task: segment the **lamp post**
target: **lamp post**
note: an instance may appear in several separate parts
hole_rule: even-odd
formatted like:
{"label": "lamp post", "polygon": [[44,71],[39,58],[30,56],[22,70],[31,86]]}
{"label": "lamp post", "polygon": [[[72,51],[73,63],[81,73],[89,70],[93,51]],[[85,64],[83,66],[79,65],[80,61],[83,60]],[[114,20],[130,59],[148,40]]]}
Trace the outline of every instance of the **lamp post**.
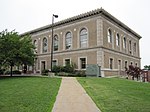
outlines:
{"label": "lamp post", "polygon": [[54,22],[54,18],[58,18],[58,15],[53,14],[52,17],[52,28],[51,26],[52,31],[51,44],[51,71],[52,73],[52,68],[53,64],[52,66],[53,58],[53,34]]}

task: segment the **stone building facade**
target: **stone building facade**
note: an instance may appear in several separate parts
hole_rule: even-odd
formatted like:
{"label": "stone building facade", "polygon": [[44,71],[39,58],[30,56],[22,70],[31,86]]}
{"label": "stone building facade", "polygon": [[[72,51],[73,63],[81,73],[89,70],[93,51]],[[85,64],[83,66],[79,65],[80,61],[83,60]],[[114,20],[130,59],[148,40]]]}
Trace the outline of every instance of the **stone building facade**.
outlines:
{"label": "stone building facade", "polygon": [[[127,26],[106,11],[101,8],[69,18],[55,23],[53,27],[54,29],[54,35],[53,40],[54,44],[53,49],[53,65],[64,65],[67,63],[74,63],[77,65],[76,70],[85,70],[88,63],[89,64],[98,64],[101,68],[101,73],[102,77],[106,76],[117,75],[119,71],[124,70],[124,67],[129,65],[131,63],[140,67],[140,60],[139,41],[142,36],[139,35]],[[50,69],[51,57],[51,51],[52,29],[51,31],[52,25],[48,25],[43,27],[27,32],[21,35],[30,34],[32,38],[33,42],[36,47],[36,53],[37,57],[35,61],[35,65],[34,70],[36,72],[40,72],[44,69]]]}

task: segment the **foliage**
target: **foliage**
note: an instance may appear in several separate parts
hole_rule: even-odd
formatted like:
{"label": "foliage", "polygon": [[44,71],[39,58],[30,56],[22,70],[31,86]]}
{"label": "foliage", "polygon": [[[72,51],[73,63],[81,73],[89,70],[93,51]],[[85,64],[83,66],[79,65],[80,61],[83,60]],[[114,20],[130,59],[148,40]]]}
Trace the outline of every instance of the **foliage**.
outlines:
{"label": "foliage", "polygon": [[135,67],[131,64],[130,66],[129,64],[129,68],[125,67],[125,71],[129,78],[129,75],[132,76],[132,79],[133,81],[135,76],[137,79],[138,81],[140,76],[143,72],[139,67],[135,66]]}
{"label": "foliage", "polygon": [[76,76],[79,77],[86,77],[85,70],[79,70],[75,71]]}
{"label": "foliage", "polygon": [[53,70],[54,73],[58,73],[62,71],[62,66],[55,66],[57,65],[53,66],[52,70]]}
{"label": "foliage", "polygon": [[[13,69],[12,74],[20,74],[22,73],[18,70],[14,70]],[[12,73],[10,72],[12,71],[6,71],[5,74],[7,74],[7,75]]]}
{"label": "foliage", "polygon": [[146,70],[150,70],[150,65],[145,65],[144,68]]}
{"label": "foliage", "polygon": [[53,66],[53,72],[56,73],[57,76],[63,76],[76,77],[85,77],[86,75],[85,74],[85,70],[75,70],[76,66],[73,62],[72,64],[68,64],[65,66]]}
{"label": "foliage", "polygon": [[53,68],[53,72],[57,73],[62,72],[70,73],[74,73],[75,68],[74,64],[68,64],[65,66],[53,66],[52,70]]}
{"label": "foliage", "polygon": [[0,69],[0,75],[4,74],[5,70],[6,69]]}
{"label": "foliage", "polygon": [[150,108],[150,84],[148,83],[141,83],[129,80],[122,79],[116,78],[77,78],[80,83],[91,97],[96,104],[100,109],[103,112],[143,112],[149,112]]}
{"label": "foliage", "polygon": [[70,73],[62,72],[57,73],[56,75],[59,76],[72,77],[86,77],[85,71],[80,70],[76,70],[74,73]]}
{"label": "foliage", "polygon": [[42,75],[44,75],[48,76],[49,70],[45,69],[46,70],[42,70]]}
{"label": "foliage", "polygon": [[61,81],[61,79],[59,78],[52,78],[34,77],[14,77],[10,78],[8,77],[2,78],[1,76],[0,81],[0,112],[51,112],[52,110],[53,105],[56,99],[56,98],[59,88]]}
{"label": "foliage", "polygon": [[31,36],[28,36],[20,37],[17,32],[13,31],[9,32],[6,30],[1,32],[0,33],[0,67],[5,66],[11,66],[12,69],[12,66],[17,65],[23,65],[21,64],[28,65],[33,65],[35,56],[34,54],[34,50],[35,48],[30,37]]}
{"label": "foliage", "polygon": [[70,64],[65,65],[67,66],[62,67],[62,72],[71,73],[75,72],[74,71],[74,66]]}

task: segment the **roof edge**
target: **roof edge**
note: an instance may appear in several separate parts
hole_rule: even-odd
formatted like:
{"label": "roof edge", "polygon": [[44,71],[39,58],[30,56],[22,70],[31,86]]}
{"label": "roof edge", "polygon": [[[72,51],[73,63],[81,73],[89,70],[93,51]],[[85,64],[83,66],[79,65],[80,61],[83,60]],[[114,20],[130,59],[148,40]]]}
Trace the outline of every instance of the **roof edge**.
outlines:
{"label": "roof edge", "polygon": [[[131,33],[139,38],[139,39],[142,38],[142,37],[126,25],[122,22],[113,16],[101,7],[101,8],[96,9],[85,13],[80,14],[76,16],[71,17],[57,22],[55,24],[54,22],[54,27],[57,26],[67,23],[71,22],[84,18],[100,14],[100,13],[105,16],[107,17],[119,25],[124,28]],[[52,26],[52,24],[48,24],[50,25],[46,25],[42,27],[40,27],[36,29],[30,31],[24,32],[26,33],[19,34],[22,36],[35,33],[46,29],[50,29]]]}

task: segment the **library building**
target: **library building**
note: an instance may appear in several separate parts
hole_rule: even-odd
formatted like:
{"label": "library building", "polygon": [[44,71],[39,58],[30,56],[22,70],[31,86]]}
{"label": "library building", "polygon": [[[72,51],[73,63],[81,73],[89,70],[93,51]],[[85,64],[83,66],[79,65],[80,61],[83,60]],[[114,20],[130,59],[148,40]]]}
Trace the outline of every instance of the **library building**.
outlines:
{"label": "library building", "polygon": [[[104,77],[115,75],[118,75],[119,71],[124,71],[126,66],[127,68],[131,63],[135,66],[141,67],[141,62],[139,46],[139,41],[142,37],[137,33],[112,15],[102,8],[93,10],[64,20],[29,31],[20,35],[22,36],[26,35],[30,35],[34,44],[36,48],[35,50],[36,56],[34,67],[29,67],[29,69],[32,69],[34,73],[41,73],[42,69],[47,69],[51,70],[51,66],[58,65],[64,66],[68,63],[74,63],[76,66],[75,70],[86,70],[87,65],[96,65],[100,66],[101,70],[101,76]],[[53,53],[53,58],[51,57]],[[51,60],[52,59],[52,63]]]}

